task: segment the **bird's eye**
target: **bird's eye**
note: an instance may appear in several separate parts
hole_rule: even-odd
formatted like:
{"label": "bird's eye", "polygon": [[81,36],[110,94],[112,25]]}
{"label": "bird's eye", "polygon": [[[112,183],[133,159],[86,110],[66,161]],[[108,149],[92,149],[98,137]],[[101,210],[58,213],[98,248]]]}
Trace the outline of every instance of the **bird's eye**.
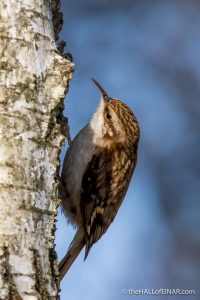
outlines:
{"label": "bird's eye", "polygon": [[105,115],[107,120],[111,120],[112,118],[111,114],[107,111]]}

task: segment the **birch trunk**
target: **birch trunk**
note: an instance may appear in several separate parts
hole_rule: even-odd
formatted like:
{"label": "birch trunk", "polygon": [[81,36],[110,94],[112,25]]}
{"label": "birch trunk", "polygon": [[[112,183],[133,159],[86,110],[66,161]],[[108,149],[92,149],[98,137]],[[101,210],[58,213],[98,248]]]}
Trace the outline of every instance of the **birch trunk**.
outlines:
{"label": "birch trunk", "polygon": [[[62,107],[68,81],[71,76],[72,64],[58,53],[55,38],[59,29],[60,23],[56,25],[59,15],[57,8],[60,1],[32,0],[0,0],[0,7],[0,299],[23,299],[27,300],[46,299],[58,299],[57,261],[54,249],[54,232],[57,201],[56,196],[56,179],[59,165],[58,156],[64,137],[62,133]],[[57,15],[54,20],[54,26],[52,20],[52,5]]]}

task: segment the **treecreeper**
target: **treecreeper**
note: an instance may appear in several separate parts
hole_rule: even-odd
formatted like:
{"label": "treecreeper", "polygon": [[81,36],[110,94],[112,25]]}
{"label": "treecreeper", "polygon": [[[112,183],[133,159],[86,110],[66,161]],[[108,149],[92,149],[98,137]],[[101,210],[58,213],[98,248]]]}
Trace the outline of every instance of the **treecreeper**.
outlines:
{"label": "treecreeper", "polygon": [[76,226],[76,233],[72,241],[66,254],[59,264],[60,280],[62,279],[84,246],[85,248],[85,260],[94,243],[97,242],[106,231],[114,219],[127,191],[132,175],[136,165],[138,144],[140,133],[139,126],[136,118],[130,108],[120,100],[110,97],[96,80],[92,79],[95,84],[98,88],[101,94],[100,102],[90,121],[76,136],[71,143],[65,155],[59,187],[59,197],[61,200],[63,211],[70,222]]}

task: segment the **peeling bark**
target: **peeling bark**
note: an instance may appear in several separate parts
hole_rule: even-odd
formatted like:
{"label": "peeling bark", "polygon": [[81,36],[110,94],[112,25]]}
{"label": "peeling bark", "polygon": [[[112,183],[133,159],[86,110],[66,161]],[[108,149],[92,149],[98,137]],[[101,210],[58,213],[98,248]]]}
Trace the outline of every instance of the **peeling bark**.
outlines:
{"label": "peeling bark", "polygon": [[54,247],[54,234],[56,209],[58,202],[56,198],[57,176],[59,165],[58,157],[64,137],[66,121],[63,117],[63,102],[74,65],[62,54],[64,43],[58,41],[58,33],[61,29],[62,19],[59,10],[59,1],[34,0],[1,0],[0,5],[0,144],[0,299],[23,299],[27,300],[46,299],[58,299],[58,274],[56,258]]}

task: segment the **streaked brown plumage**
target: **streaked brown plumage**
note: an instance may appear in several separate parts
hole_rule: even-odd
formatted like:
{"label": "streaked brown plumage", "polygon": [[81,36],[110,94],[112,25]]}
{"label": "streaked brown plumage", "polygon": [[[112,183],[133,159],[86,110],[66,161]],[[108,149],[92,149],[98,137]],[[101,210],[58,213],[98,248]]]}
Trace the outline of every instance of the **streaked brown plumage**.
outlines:
{"label": "streaked brown plumage", "polygon": [[137,149],[139,138],[139,128],[138,123],[134,115],[128,106],[119,100],[109,97],[100,85],[94,80],[102,95],[100,104],[88,125],[81,130],[72,142],[69,147],[65,157],[59,189],[59,193],[64,211],[69,220],[77,226],[77,232],[65,256],[59,264],[60,276],[60,281],[85,245],[85,260],[94,242],[97,242],[106,231],[111,223],[114,219],[126,193],[137,159]]}

